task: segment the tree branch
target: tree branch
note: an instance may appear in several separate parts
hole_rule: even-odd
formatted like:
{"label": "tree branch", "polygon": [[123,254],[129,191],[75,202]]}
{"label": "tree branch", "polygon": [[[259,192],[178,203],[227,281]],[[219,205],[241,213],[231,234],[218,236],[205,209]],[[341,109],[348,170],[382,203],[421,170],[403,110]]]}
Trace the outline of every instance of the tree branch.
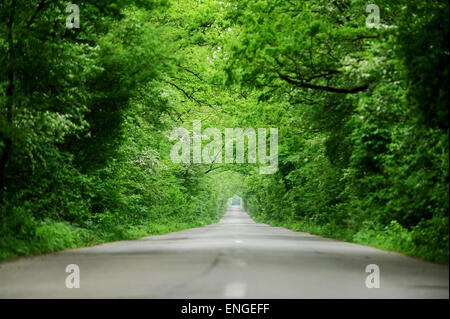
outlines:
{"label": "tree branch", "polygon": [[354,38],[343,38],[342,40],[353,42],[364,39],[374,39],[379,38],[379,35],[358,35]]}
{"label": "tree branch", "polygon": [[46,0],[42,0],[39,4],[35,12],[34,12],[32,16],[28,22],[26,26],[27,29],[32,25],[36,17],[39,13],[44,7],[46,4]]}
{"label": "tree branch", "polygon": [[348,89],[344,88],[338,88],[326,86],[316,85],[308,83],[301,81],[297,81],[288,76],[285,75],[277,71],[277,72],[281,79],[282,79],[289,83],[298,87],[329,92],[334,93],[345,93],[352,94],[364,91],[370,86],[367,84]]}

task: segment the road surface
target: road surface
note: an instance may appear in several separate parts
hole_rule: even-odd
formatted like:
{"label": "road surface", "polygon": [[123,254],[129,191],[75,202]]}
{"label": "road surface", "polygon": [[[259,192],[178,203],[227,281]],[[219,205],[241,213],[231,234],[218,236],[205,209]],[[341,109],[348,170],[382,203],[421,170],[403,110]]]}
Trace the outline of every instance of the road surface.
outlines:
{"label": "road surface", "polygon": [[[230,206],[219,223],[160,236],[152,236],[135,240],[114,242],[86,248],[72,249],[55,253],[0,262],[0,298],[235,298],[449,298],[449,266],[426,262],[399,254],[359,245],[328,239],[253,222],[240,206]],[[67,264],[78,264],[80,272],[80,288],[66,288]],[[364,271],[369,263],[378,265],[380,272],[380,288],[366,288],[366,278],[371,274]]]}

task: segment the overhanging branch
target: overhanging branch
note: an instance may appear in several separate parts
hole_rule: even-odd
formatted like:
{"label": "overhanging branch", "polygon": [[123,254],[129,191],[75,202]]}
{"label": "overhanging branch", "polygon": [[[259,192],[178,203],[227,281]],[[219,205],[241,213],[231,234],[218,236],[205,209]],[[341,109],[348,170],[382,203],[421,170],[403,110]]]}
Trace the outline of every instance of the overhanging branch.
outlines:
{"label": "overhanging branch", "polygon": [[290,77],[279,72],[277,72],[281,79],[282,79],[289,83],[298,87],[316,90],[324,91],[333,93],[337,93],[352,94],[364,91],[369,88],[369,84],[366,84],[352,88],[346,89],[348,88],[339,88],[327,86],[317,85],[295,80]]}

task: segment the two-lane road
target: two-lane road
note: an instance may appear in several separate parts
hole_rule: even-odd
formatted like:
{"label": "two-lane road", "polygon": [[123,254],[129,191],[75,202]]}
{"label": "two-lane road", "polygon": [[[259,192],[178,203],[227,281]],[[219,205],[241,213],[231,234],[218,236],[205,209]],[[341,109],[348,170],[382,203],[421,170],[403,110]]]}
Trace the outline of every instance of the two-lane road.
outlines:
{"label": "two-lane road", "polygon": [[[157,236],[146,237],[138,240],[114,242],[86,248],[73,249],[51,254],[21,258],[0,263],[0,298],[313,298],[449,298],[449,265],[441,265],[422,261],[399,254],[359,245],[328,239],[253,222],[240,206],[231,206],[218,224]],[[77,264],[80,270],[80,288],[67,289],[65,282],[68,275],[65,271],[68,264]],[[367,288],[365,283],[368,275],[365,271],[368,264],[377,264],[380,270],[380,288]]]}

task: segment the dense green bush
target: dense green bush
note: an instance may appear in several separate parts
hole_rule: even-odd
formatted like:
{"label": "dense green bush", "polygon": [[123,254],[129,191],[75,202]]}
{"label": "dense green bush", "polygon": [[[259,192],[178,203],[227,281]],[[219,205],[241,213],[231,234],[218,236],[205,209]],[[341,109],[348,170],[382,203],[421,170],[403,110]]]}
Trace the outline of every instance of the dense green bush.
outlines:
{"label": "dense green bush", "polygon": [[[215,177],[196,166],[174,164],[167,158],[171,145],[167,135],[173,126],[182,124],[180,119],[173,118],[180,108],[193,108],[190,104],[179,101],[183,93],[170,91],[168,82],[176,80],[184,60],[197,57],[192,52],[197,46],[192,44],[185,49],[191,54],[177,56],[181,30],[169,23],[157,22],[159,16],[167,16],[168,4],[164,1],[109,2],[87,1],[83,2],[83,27],[70,30],[65,27],[65,4],[52,2],[41,8],[35,20],[26,25],[23,17],[32,17],[36,9],[32,1],[8,1],[0,5],[1,26],[0,31],[0,171],[0,258],[47,252],[114,240],[128,239],[169,232],[216,222],[223,213],[230,190],[224,190]],[[183,14],[194,16],[199,14],[192,10]]]}
{"label": "dense green bush", "polygon": [[[448,4],[444,1],[382,1],[377,3],[382,10],[381,28],[367,29],[361,11],[365,4],[361,1],[353,1],[344,6],[316,1],[305,3],[282,3],[268,0],[255,3],[248,1],[244,6],[247,14],[232,14],[240,31],[239,38],[230,40],[231,59],[227,66],[230,81],[263,94],[262,102],[277,115],[281,107],[284,114],[276,122],[280,131],[280,171],[273,176],[266,177],[251,175],[246,178],[245,203],[252,216],[258,220],[316,234],[402,252],[429,260],[448,262],[449,165],[448,126]],[[410,16],[418,10],[425,13],[411,20]],[[292,41],[292,33],[298,41]]]}
{"label": "dense green bush", "polygon": [[[0,209],[0,258],[57,250],[84,245],[161,233],[215,222],[224,211],[227,198],[239,193],[251,215],[257,220],[317,234],[393,250],[441,262],[448,261],[449,164],[448,95],[448,1],[379,0],[381,23],[380,28],[366,28],[365,1],[307,1],[243,0],[236,4],[216,0],[144,1],[83,1],[83,26],[77,30],[65,28],[65,3],[50,0],[38,13],[36,1],[8,0],[0,4]],[[202,127],[277,127],[279,131],[279,171],[273,175],[260,175],[254,165],[216,164],[173,164],[169,158],[170,147],[169,134],[174,126],[192,130],[192,121],[202,119]]]}

